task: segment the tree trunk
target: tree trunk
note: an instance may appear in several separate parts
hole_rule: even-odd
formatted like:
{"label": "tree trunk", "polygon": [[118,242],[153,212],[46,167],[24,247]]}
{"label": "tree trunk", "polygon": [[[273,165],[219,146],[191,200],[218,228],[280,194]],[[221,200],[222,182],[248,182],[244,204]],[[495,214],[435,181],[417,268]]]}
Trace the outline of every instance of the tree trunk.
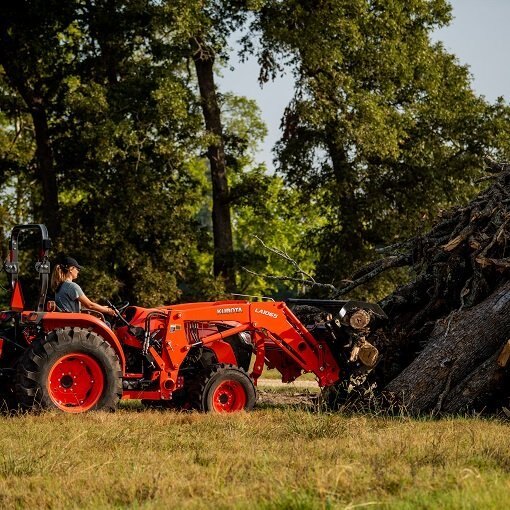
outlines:
{"label": "tree trunk", "polygon": [[36,156],[38,172],[38,178],[41,184],[43,200],[40,214],[48,229],[50,235],[54,238],[59,236],[61,230],[59,210],[58,190],[53,158],[50,142],[46,113],[43,108],[36,106],[31,108],[36,140]]}
{"label": "tree trunk", "polygon": [[214,246],[214,276],[223,276],[227,290],[235,290],[235,273],[233,249],[233,243],[227,175],[227,171],[220,111],[214,79],[213,65],[214,61],[214,55],[211,49],[206,46],[202,39],[193,39],[191,43],[200,92],[203,113],[207,132],[213,135],[207,153],[211,172],[213,207],[212,215]]}
{"label": "tree trunk", "polygon": [[[36,76],[30,76],[31,82],[25,74],[21,64],[17,59],[16,45],[10,36],[8,20],[0,17],[0,62],[11,85],[20,95],[25,102],[33,121],[36,144],[36,148],[37,178],[41,186],[43,200],[36,212],[40,215],[40,219],[35,220],[45,222],[51,236],[55,237],[59,235],[61,229],[60,222],[57,179],[51,147],[45,104],[45,99],[41,93],[37,93],[37,90],[42,89],[41,82]],[[31,87],[30,83],[35,83]]]}
{"label": "tree trunk", "polygon": [[500,367],[497,363],[498,352],[486,360],[486,361],[476,368],[447,395],[443,402],[441,411],[451,413],[457,413],[469,410],[475,407],[481,411],[490,403],[494,408],[494,404],[506,403],[509,392],[508,369]]}
{"label": "tree trunk", "polygon": [[501,167],[494,170],[494,183],[466,205],[442,212],[435,225],[427,232],[380,250],[387,256],[362,268],[334,293],[334,297],[345,296],[348,292],[392,267],[411,266],[415,279],[384,298],[380,304],[390,319],[370,340],[381,352],[381,360],[369,377],[392,403],[401,405],[414,414],[433,412],[458,412],[483,409],[494,410],[510,406],[510,365],[501,367],[510,355],[510,260],[508,256],[508,241],[510,237],[510,168]]}
{"label": "tree trunk", "polygon": [[411,364],[386,386],[385,392],[394,394],[404,407],[413,413],[432,411],[441,411],[456,412],[470,407],[477,398],[492,392],[496,380],[500,380],[505,371],[496,362],[497,356],[506,342],[510,326],[510,282],[506,282],[483,302],[471,309],[454,312],[448,317],[437,321],[424,349]]}

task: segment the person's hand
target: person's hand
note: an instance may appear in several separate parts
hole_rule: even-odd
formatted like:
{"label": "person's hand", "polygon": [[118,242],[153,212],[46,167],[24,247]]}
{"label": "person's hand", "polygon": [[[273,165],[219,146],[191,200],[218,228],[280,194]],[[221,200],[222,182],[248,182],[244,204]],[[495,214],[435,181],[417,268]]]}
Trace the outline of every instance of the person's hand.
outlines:
{"label": "person's hand", "polygon": [[116,314],[114,310],[110,307],[106,307],[106,311],[105,313],[111,316],[116,316]]}

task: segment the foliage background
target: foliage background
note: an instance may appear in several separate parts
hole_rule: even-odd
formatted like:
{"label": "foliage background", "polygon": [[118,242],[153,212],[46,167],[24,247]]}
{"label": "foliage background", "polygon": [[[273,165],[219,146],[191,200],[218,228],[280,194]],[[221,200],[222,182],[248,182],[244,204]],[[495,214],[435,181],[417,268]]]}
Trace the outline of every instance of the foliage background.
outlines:
{"label": "foliage background", "polygon": [[[509,108],[502,99],[492,103],[474,93],[467,69],[430,37],[433,30],[451,22],[451,10],[447,1],[326,0],[317,3],[304,0],[189,1],[169,2],[132,0],[49,2],[30,0],[0,7],[0,235],[5,239],[13,223],[44,222],[49,225],[54,244],[54,263],[59,253],[71,253],[87,268],[79,277],[87,293],[94,298],[124,299],[142,305],[221,297],[226,291],[279,296],[321,292],[297,282],[264,278],[247,272],[302,278],[292,265],[263,247],[254,236],[290,255],[306,273],[325,283],[337,284],[363,264],[377,257],[376,249],[418,233],[431,224],[441,209],[465,202],[479,191],[485,156],[505,160],[509,151]],[[221,275],[213,273],[212,192],[206,149],[217,140],[205,128],[190,39],[205,41],[213,53],[216,76],[229,61],[229,39],[238,33],[243,53],[259,59],[261,83],[267,83],[284,68],[294,76],[294,96],[282,114],[282,137],[275,147],[276,173],[255,162],[254,153],[266,133],[256,103],[217,88],[227,164],[236,288],[226,288]],[[356,295],[376,300],[410,275],[399,271]]]}

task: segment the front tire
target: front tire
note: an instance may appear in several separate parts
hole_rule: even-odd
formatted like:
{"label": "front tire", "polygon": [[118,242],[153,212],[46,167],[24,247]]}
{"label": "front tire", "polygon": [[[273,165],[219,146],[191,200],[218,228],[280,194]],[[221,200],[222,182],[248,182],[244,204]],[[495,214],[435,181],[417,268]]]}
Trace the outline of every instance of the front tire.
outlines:
{"label": "front tire", "polygon": [[212,369],[197,379],[195,388],[191,391],[193,407],[203,412],[224,413],[234,412],[244,410],[248,411],[254,408],[256,400],[256,390],[253,382],[246,372],[241,368],[230,365],[221,364],[210,368]]}
{"label": "front tire", "polygon": [[95,332],[80,328],[65,328],[51,331],[45,339],[34,341],[23,355],[17,371],[15,391],[21,406],[27,409],[49,409],[56,408],[69,413],[79,413],[91,410],[111,410],[115,409],[122,394],[122,372],[118,356],[108,342]]}

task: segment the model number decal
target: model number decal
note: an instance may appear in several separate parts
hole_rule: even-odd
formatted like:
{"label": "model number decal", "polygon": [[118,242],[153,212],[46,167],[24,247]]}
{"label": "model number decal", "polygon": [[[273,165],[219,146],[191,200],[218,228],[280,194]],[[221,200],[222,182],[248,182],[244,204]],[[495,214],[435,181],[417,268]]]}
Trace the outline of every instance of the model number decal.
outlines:
{"label": "model number decal", "polygon": [[231,307],[229,308],[221,308],[217,309],[217,313],[220,314],[240,313],[241,312],[243,311],[241,307]]}
{"label": "model number decal", "polygon": [[255,313],[257,313],[265,315],[276,319],[277,317],[278,319],[278,314],[265,310],[256,308],[255,311]]}

